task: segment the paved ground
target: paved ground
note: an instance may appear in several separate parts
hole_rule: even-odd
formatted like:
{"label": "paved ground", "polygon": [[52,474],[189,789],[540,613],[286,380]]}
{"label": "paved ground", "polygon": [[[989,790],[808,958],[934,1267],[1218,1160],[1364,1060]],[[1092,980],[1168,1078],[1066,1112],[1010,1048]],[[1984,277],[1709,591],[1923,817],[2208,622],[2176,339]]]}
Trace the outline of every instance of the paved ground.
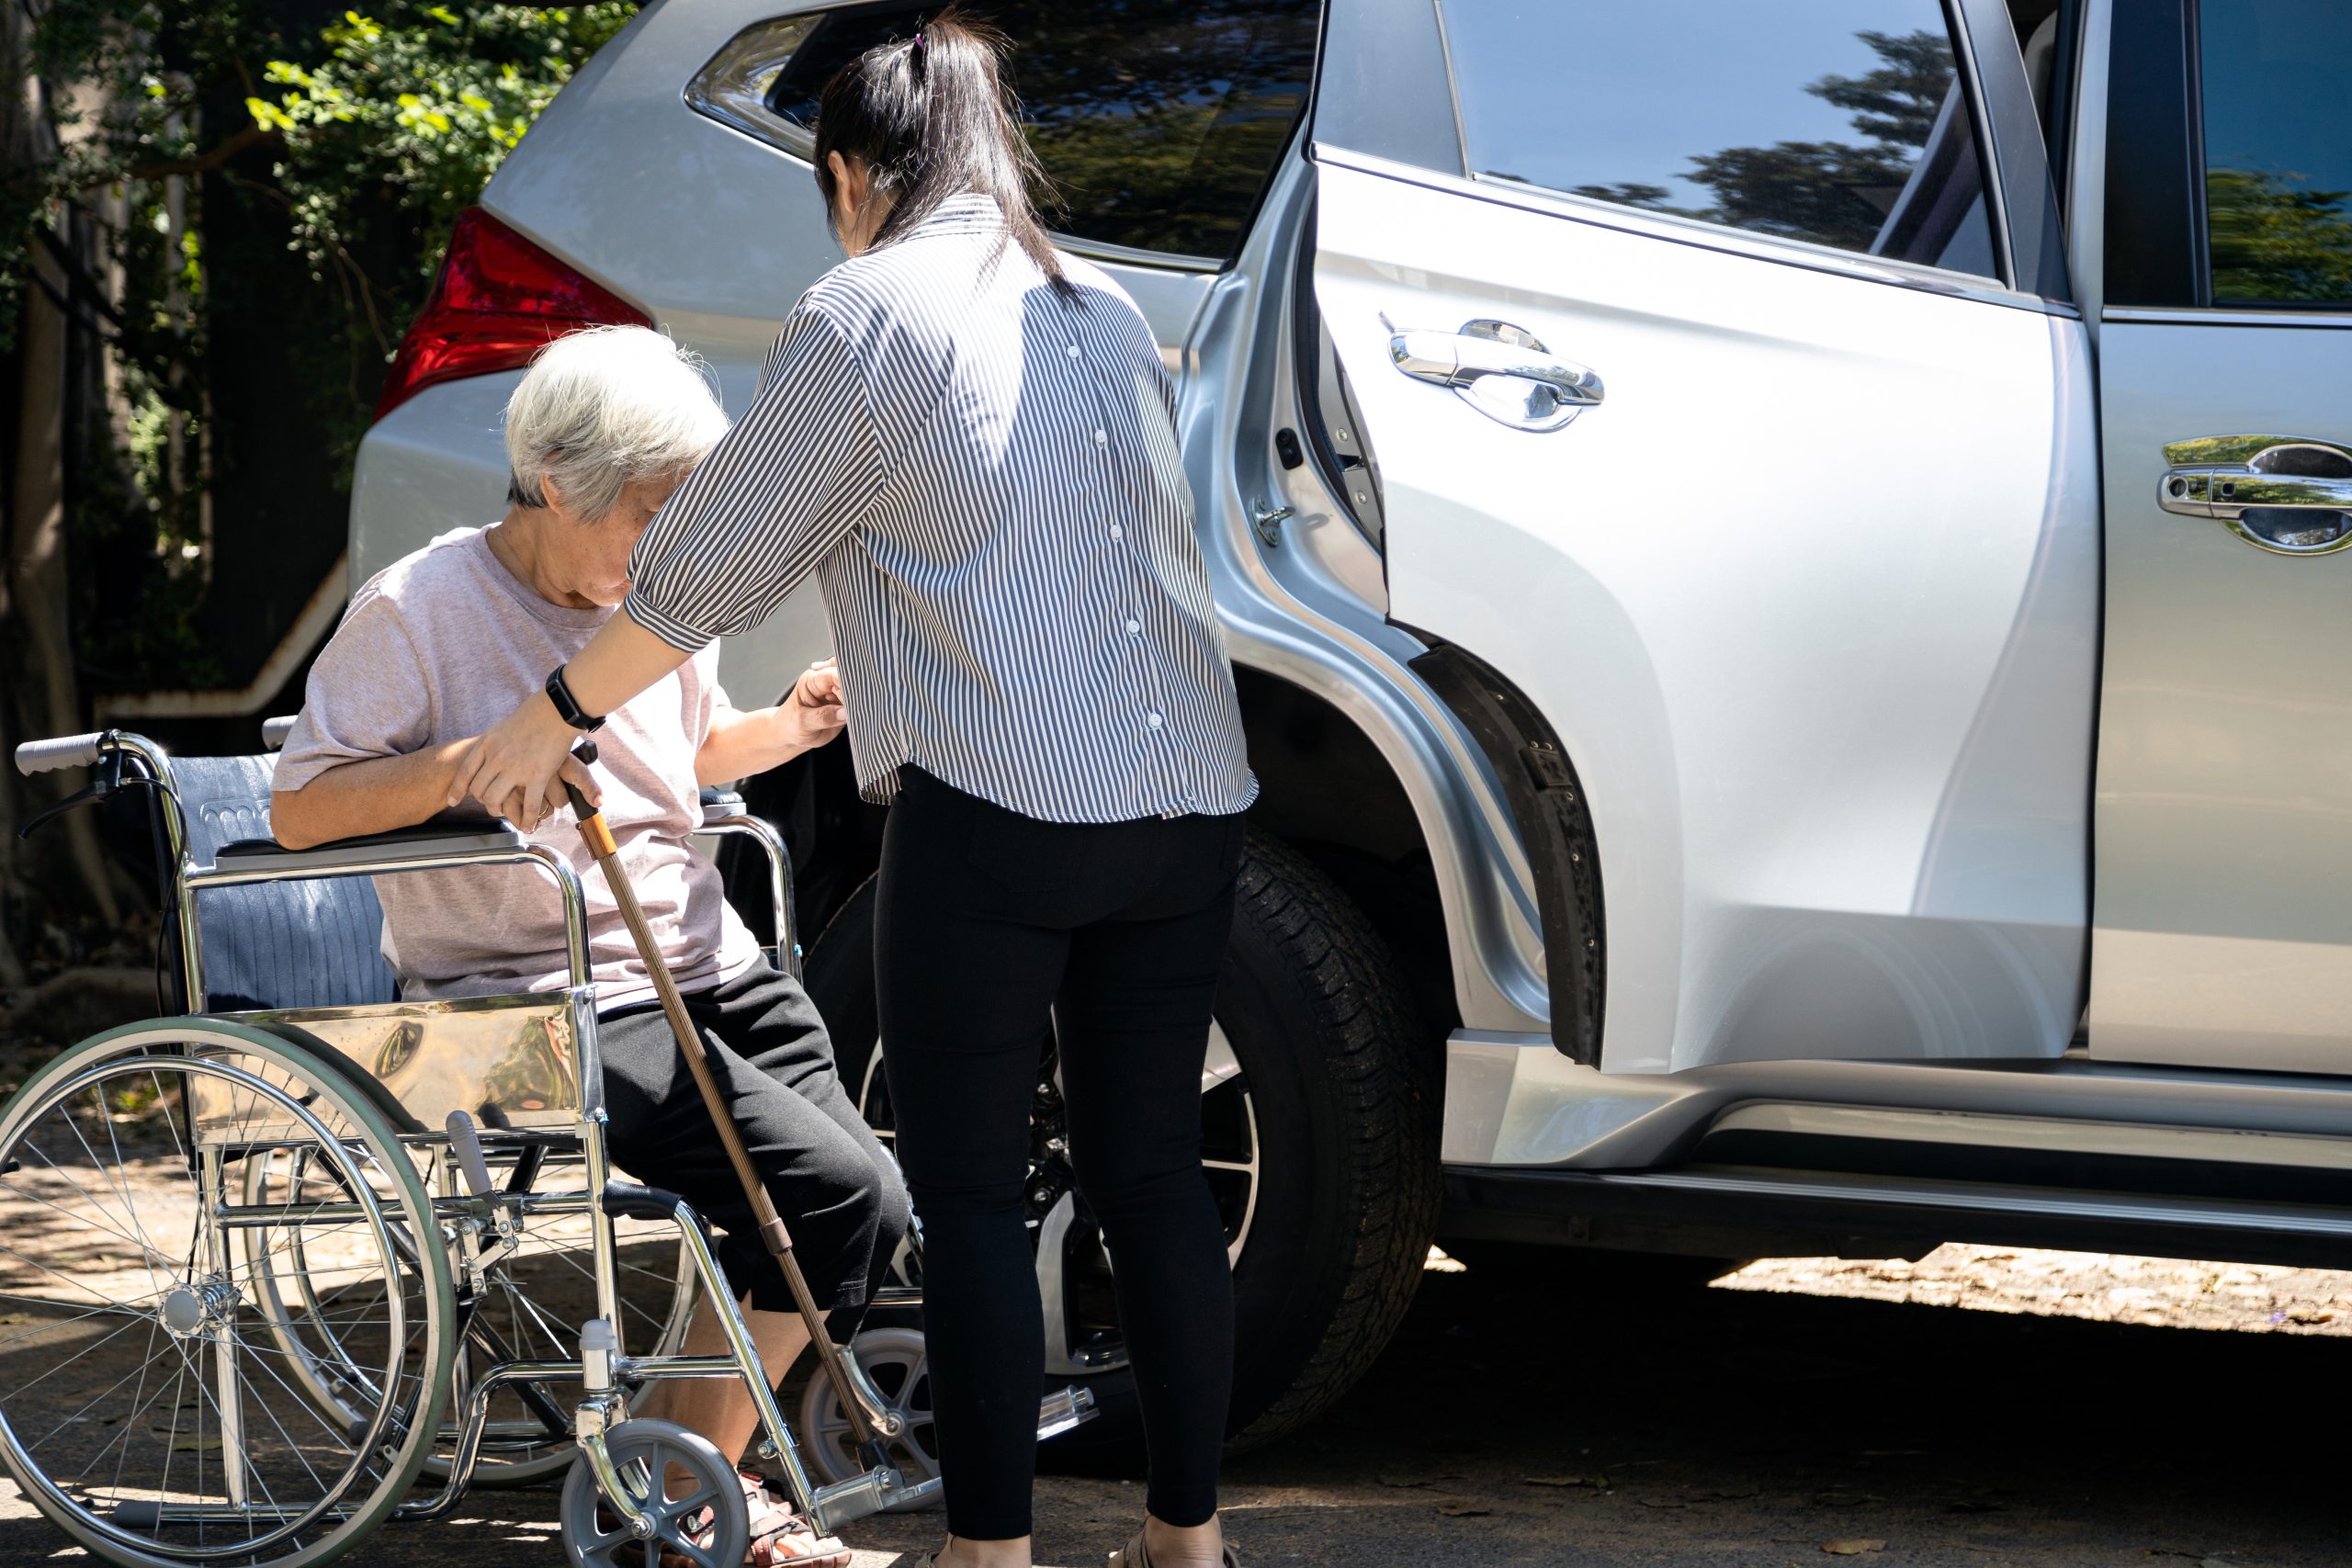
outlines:
{"label": "paved ground", "polygon": [[[1231,1464],[1229,1531],[1252,1565],[1780,1565],[1831,1562],[2089,1568],[2352,1564],[2343,1516],[2343,1449],[2332,1416],[2352,1358],[2352,1276],[1954,1247],[1921,1264],[1759,1264],[1709,1290],[1650,1284],[1584,1268],[1523,1282],[1479,1271],[1431,1273],[1403,1333],[1371,1377],[1317,1427]],[[382,1565],[556,1563],[551,1493],[491,1495],[461,1524],[390,1529],[352,1561]],[[1050,1476],[1041,1483],[1040,1562],[1092,1565],[1123,1539],[1139,1506],[1139,1489],[1116,1481]],[[0,1506],[0,1565],[75,1557],[9,1493]],[[860,1568],[935,1543],[936,1515],[860,1525]]]}

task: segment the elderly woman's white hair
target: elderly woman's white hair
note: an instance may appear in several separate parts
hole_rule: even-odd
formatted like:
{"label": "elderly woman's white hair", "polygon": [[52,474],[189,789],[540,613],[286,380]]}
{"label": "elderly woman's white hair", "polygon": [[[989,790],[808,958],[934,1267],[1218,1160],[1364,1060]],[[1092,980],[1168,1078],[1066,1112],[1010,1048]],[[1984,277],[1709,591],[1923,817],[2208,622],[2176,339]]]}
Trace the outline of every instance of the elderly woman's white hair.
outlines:
{"label": "elderly woman's white hair", "polygon": [[505,440],[510,466],[509,501],[526,506],[545,506],[545,481],[552,481],[565,511],[583,521],[600,521],[616,507],[625,486],[649,479],[681,477],[705,456],[729,427],[704,361],[661,333],[637,325],[588,328],[555,340],[539,352],[505,407]]}

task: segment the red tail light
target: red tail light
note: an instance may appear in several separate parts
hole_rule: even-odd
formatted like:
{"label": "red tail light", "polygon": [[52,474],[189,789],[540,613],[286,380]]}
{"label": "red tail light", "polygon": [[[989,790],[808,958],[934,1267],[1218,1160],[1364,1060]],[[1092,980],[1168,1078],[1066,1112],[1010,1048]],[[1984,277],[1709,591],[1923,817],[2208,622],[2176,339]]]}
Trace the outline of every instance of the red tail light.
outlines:
{"label": "red tail light", "polygon": [[651,325],[649,316],[528,242],[478,207],[459,214],[432,295],[403,339],[378,405],[378,420],[412,396],[437,382],[526,366],[547,341],[596,324]]}

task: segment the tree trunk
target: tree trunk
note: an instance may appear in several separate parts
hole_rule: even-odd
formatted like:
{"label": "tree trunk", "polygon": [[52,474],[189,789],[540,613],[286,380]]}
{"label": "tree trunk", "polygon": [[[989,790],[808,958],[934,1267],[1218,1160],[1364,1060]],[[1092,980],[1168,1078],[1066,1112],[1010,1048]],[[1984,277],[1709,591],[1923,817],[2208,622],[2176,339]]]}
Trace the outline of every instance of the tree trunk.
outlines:
{"label": "tree trunk", "polygon": [[[75,731],[85,725],[73,649],[69,592],[67,421],[75,379],[70,376],[76,326],[58,300],[70,298],[70,285],[52,257],[36,243],[29,254],[14,351],[0,361],[11,418],[0,454],[0,534],[7,547],[6,571],[0,582],[0,647],[10,650],[8,675],[0,683],[0,747],[10,752],[20,740]],[[76,813],[59,821],[48,843],[10,844],[0,859],[0,904],[12,917],[0,922],[0,984],[15,988],[28,978],[15,939],[34,924],[30,917],[53,906],[119,922],[114,871],[101,850],[91,815]],[[47,111],[49,93],[28,72],[26,11],[12,6],[0,12],[0,81],[13,85],[0,107],[0,177],[35,167],[55,154],[58,136]],[[10,758],[0,761],[0,831],[8,840],[30,812],[64,793],[52,782],[20,780]],[[75,240],[70,217],[60,240]]]}

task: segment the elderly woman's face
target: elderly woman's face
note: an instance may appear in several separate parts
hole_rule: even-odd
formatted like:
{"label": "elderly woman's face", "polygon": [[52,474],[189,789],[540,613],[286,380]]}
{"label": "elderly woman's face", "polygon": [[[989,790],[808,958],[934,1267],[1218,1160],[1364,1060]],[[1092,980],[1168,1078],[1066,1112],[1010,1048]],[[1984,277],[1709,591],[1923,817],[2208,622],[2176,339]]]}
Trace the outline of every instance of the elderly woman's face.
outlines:
{"label": "elderly woman's face", "polygon": [[630,555],[655,513],[677,489],[684,476],[637,481],[625,487],[613,511],[601,520],[584,524],[574,522],[570,550],[573,591],[599,605],[618,606],[631,588],[628,574]]}

